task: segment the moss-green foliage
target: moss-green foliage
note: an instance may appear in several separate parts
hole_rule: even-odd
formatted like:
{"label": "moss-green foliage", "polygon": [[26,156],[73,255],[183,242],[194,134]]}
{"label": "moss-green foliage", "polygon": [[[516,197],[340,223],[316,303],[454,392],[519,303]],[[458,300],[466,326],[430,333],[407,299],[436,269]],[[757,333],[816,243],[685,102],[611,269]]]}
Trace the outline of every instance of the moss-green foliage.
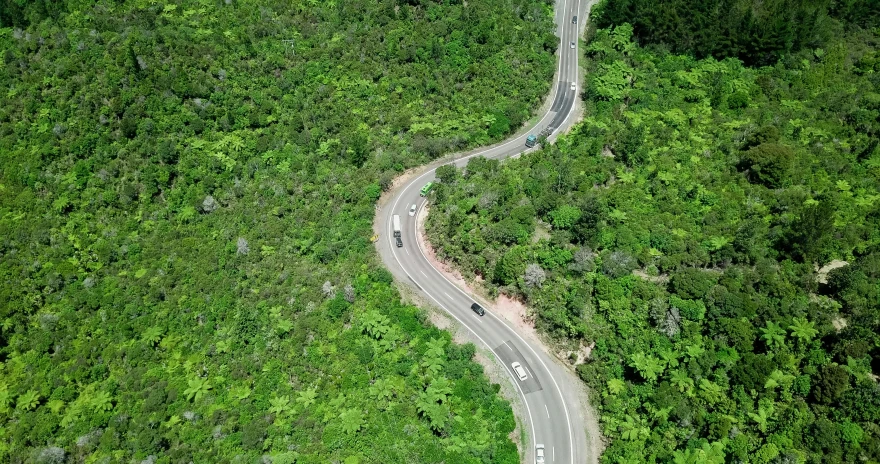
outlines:
{"label": "moss-green foliage", "polygon": [[518,126],[547,91],[554,68],[550,6],[529,1],[428,2],[282,2],[237,0],[228,2],[70,2],[48,12],[57,2],[15,2],[27,18],[0,30],[0,330],[0,462],[72,460],[138,463],[153,454],[159,462],[255,462],[264,454],[279,462],[517,462],[516,449],[507,436],[514,427],[512,412],[471,361],[473,348],[450,345],[448,335],[427,327],[415,308],[401,305],[388,273],[379,267],[370,241],[375,202],[397,172],[451,149],[485,143]]}
{"label": "moss-green foliage", "polygon": [[[628,23],[633,25],[636,39],[640,44],[661,44],[674,52],[692,54],[700,58],[711,56],[718,58],[737,57],[749,64],[771,64],[788,53],[807,48],[823,47],[834,41],[844,28],[860,27],[871,28],[880,24],[880,3],[873,0],[677,0],[606,0],[595,7],[593,16],[598,27],[603,28]],[[732,93],[731,107],[745,103],[745,94]]]}
{"label": "moss-green foliage", "polygon": [[[825,51],[804,52],[772,67],[749,69],[736,60],[702,60],[642,49],[630,41],[631,28],[626,25],[598,32],[587,48],[585,119],[552,147],[503,164],[476,159],[458,177],[448,172],[438,186],[427,229],[441,256],[456,263],[468,276],[480,275],[491,289],[518,296],[534,307],[539,327],[565,342],[596,342],[589,361],[577,367],[581,377],[593,387],[605,432],[612,440],[603,462],[859,462],[880,460],[880,396],[874,374],[880,373],[880,193],[880,163],[875,34],[842,37]],[[498,236],[496,227],[512,227],[513,211],[535,210],[534,220],[517,219],[531,234]],[[818,283],[816,270],[834,258],[850,262],[827,275],[828,284]]]}

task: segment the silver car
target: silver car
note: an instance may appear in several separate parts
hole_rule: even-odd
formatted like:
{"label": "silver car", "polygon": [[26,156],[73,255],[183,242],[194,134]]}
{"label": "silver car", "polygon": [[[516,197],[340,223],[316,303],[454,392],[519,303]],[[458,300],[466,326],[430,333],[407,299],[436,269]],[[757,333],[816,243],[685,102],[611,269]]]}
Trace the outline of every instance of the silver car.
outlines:
{"label": "silver car", "polygon": [[544,452],[545,448],[543,444],[537,444],[536,447],[536,464],[541,464],[545,463],[545,457]]}

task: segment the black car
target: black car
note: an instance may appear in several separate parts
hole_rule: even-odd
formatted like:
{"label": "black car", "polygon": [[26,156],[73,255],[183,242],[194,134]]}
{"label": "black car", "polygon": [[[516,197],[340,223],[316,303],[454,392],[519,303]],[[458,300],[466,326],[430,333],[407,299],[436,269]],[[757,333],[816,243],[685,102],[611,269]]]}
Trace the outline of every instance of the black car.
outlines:
{"label": "black car", "polygon": [[396,239],[396,246],[398,247],[402,247],[403,245],[402,238],[400,237],[395,237]]}
{"label": "black car", "polygon": [[572,24],[576,24],[577,22],[577,16],[573,16],[572,19]]}
{"label": "black car", "polygon": [[485,310],[479,304],[475,303],[471,304],[471,309],[476,313],[481,316],[485,315]]}

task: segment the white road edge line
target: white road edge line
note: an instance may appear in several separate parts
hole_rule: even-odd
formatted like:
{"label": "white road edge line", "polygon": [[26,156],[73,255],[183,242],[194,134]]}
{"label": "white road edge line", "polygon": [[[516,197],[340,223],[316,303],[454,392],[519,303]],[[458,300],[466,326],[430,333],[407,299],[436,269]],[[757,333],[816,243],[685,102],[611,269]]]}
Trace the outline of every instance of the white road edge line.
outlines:
{"label": "white road edge line", "polygon": [[[441,303],[432,295],[428,291],[423,289],[422,291],[449,314],[458,321],[461,325],[465,327],[485,346],[490,350],[503,365],[505,363],[498,354],[488,343],[451,311]],[[533,441],[537,443],[534,433],[535,429],[532,414],[524,393],[519,383],[512,373],[508,370],[510,377],[520,394],[528,416],[529,417],[530,427],[533,432]],[[407,275],[411,280],[412,277],[393,252],[393,248],[391,248],[393,254],[399,266]],[[392,245],[391,241],[389,236],[389,245]]]}
{"label": "white road edge line", "polygon": [[[565,415],[569,438],[570,458],[572,464],[575,462],[573,435],[570,416],[565,400],[558,383],[544,362],[530,345],[515,331],[500,318],[494,317],[518,337],[535,356],[549,375],[560,397]],[[500,357],[485,341],[447,308],[441,304],[425,289],[421,290],[470,331],[504,364]],[[400,200],[409,189],[417,184],[420,179],[436,172],[436,167],[427,171],[407,184],[398,195],[390,211],[395,211]],[[506,146],[519,141],[522,136],[495,147],[486,149],[458,159],[453,158],[452,163],[457,163]],[[521,395],[529,417],[533,438],[533,449],[537,444],[537,436],[527,399],[519,384],[513,379]],[[398,265],[411,280],[415,281],[399,260],[393,246],[392,237],[393,233],[389,233],[388,238],[389,248]],[[563,50],[564,34],[566,21],[567,1],[565,0],[562,9],[562,30],[560,34],[560,50]],[[439,275],[468,299],[474,301],[471,297],[432,266]],[[558,76],[562,79],[562,63],[563,52],[560,51],[559,63],[557,69]],[[539,126],[551,115],[552,111],[548,111],[534,127]],[[573,103],[568,114],[559,126],[562,127],[569,118],[574,107]],[[551,102],[555,99],[559,92],[558,86],[552,86],[555,90]],[[421,246],[417,244],[420,251],[426,261],[428,261]],[[389,219],[388,230],[390,231],[393,226]],[[578,0],[577,12],[580,13],[580,0]],[[577,54],[579,47],[578,39],[575,49]],[[552,450],[555,462],[555,445]],[[424,271],[419,271],[428,278]],[[580,55],[576,55],[577,62]],[[527,152],[531,150],[523,150]]]}
{"label": "white road edge line", "polygon": [[[550,370],[531,345],[525,341],[519,333],[512,329],[504,320],[489,313],[489,315],[499,321],[523,343],[540,363],[551,379],[555,387],[561,401],[566,418],[566,424],[568,429],[571,463],[574,464],[574,449],[573,434],[570,419],[570,415],[566,403],[566,399],[562,393],[558,383]],[[432,266],[432,270],[436,273],[449,284],[457,290],[469,300],[475,302],[469,295],[452,282],[442,273]],[[417,239],[417,246],[424,260],[429,262],[422,246]],[[533,448],[537,445],[536,432],[532,421]],[[408,275],[409,275],[395,254],[395,259],[400,267]],[[526,404],[527,412],[529,409],[523,392],[523,399]],[[394,206],[391,210],[392,211],[396,210],[396,206],[397,200]],[[427,294],[436,301],[428,292],[423,290]],[[479,336],[478,337],[482,342],[488,346]],[[401,197],[405,193],[406,189],[401,193]],[[468,327],[469,330],[476,335],[474,331]],[[529,411],[530,421],[532,420],[530,412]],[[409,185],[415,185],[415,181]],[[389,245],[391,241],[389,236]],[[424,270],[420,272],[424,274]],[[390,222],[388,227],[391,227]],[[518,382],[516,382],[518,387],[519,388]],[[457,320],[462,321],[456,317]],[[444,309],[449,310],[444,307]]]}

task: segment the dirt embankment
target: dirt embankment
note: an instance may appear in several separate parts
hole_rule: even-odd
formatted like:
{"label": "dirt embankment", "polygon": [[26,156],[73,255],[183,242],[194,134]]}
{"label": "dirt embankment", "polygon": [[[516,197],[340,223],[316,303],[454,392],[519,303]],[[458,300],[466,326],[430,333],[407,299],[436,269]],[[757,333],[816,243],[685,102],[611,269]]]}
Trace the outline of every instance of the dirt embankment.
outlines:
{"label": "dirt embankment", "polygon": [[[528,307],[520,301],[503,294],[493,300],[487,297],[487,292],[481,287],[479,279],[469,283],[454,266],[439,259],[434,248],[427,239],[424,225],[428,214],[429,206],[425,205],[420,211],[417,217],[418,242],[429,262],[451,282],[470,295],[477,298],[493,314],[502,318],[534,346],[538,347],[567,372],[560,380],[568,384],[568,391],[576,392],[577,413],[583,418],[589,449],[589,463],[596,463],[603,447],[603,440],[596,412],[590,404],[586,385],[577,377],[574,368],[588,359],[594,344],[575,347],[552,347],[538,331]],[[504,385],[508,382],[499,382],[499,368],[492,357],[478,356],[477,361],[483,365],[492,381]],[[445,315],[432,315],[432,319],[438,327],[452,329],[450,321]],[[466,341],[471,341],[468,333],[461,327],[455,327],[459,330],[453,330],[457,342]],[[511,391],[516,399],[515,408],[521,408],[518,395]],[[434,319],[447,319],[442,322]]]}

